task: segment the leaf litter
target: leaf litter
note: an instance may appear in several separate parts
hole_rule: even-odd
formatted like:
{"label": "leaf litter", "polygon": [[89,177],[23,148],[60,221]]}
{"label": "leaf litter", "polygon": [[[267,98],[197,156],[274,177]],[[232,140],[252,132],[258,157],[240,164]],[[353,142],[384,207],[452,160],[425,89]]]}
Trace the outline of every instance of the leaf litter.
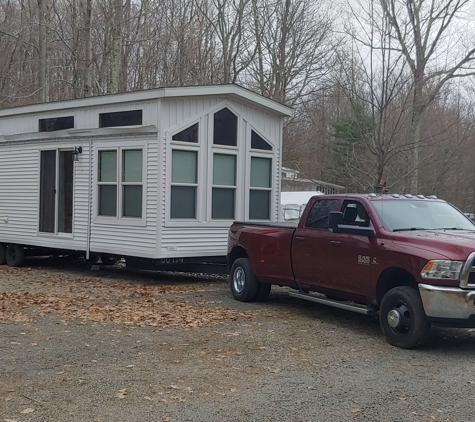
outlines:
{"label": "leaf litter", "polygon": [[202,300],[200,302],[187,300],[186,295],[196,295],[204,291],[203,283],[140,284],[134,280],[124,280],[118,281],[101,278],[80,277],[76,274],[55,273],[51,271],[37,270],[0,266],[0,277],[8,279],[9,275],[21,276],[23,283],[10,285],[8,291],[0,292],[0,323],[11,322],[30,322],[48,315],[55,315],[61,317],[63,325],[75,320],[81,323],[109,323],[141,327],[150,326],[160,328],[182,328],[199,327],[224,323],[242,318],[251,318],[253,313],[224,308],[219,303]]}

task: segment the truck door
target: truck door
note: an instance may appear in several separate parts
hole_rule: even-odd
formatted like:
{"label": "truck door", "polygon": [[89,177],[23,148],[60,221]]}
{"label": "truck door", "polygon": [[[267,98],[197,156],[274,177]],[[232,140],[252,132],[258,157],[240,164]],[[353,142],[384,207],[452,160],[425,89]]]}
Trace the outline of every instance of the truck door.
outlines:
{"label": "truck door", "polygon": [[329,229],[328,224],[328,217],[331,211],[335,211],[339,210],[339,199],[319,199],[313,205],[302,228],[297,228],[293,239],[292,248],[292,263],[296,281],[301,288],[316,286],[327,286],[332,284],[331,269],[328,260],[332,253],[338,253],[337,248],[331,245],[331,240],[334,235]]}
{"label": "truck door", "polygon": [[[339,274],[338,285],[334,288],[348,293],[364,297],[370,297],[374,295],[375,280],[379,273],[379,260],[383,258],[378,253],[379,248],[378,246],[378,238],[345,233],[347,234],[334,234],[330,242],[337,242],[337,253],[328,256],[329,264],[336,268]],[[345,200],[342,205],[343,220],[343,224],[364,227],[371,227],[373,223],[364,204],[356,200]]]}

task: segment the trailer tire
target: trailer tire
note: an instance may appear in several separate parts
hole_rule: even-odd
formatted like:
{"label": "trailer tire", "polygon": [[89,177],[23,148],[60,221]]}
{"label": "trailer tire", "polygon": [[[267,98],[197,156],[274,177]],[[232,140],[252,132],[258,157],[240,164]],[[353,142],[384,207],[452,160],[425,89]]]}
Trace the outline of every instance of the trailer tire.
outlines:
{"label": "trailer tire", "polygon": [[6,264],[12,267],[20,267],[24,264],[25,256],[24,250],[23,246],[16,244],[9,244],[6,250]]}
{"label": "trailer tire", "polygon": [[270,293],[272,285],[268,283],[264,283],[260,282],[259,281],[255,301],[260,302],[266,301]]}
{"label": "trailer tire", "polygon": [[430,331],[430,323],[425,313],[419,292],[415,288],[407,286],[401,286],[389,290],[384,296],[381,302],[379,319],[382,330],[388,342],[394,346],[406,349],[414,349],[423,345],[427,339]]}
{"label": "trailer tire", "polygon": [[230,276],[230,286],[233,297],[239,301],[246,302],[255,301],[258,289],[258,282],[256,277],[252,271],[249,259],[247,258],[238,258],[232,265]]}
{"label": "trailer tire", "polygon": [[117,262],[117,258],[106,254],[101,254],[100,257],[102,264],[107,266],[111,265],[115,265]]}
{"label": "trailer tire", "polygon": [[7,245],[2,243],[0,243],[0,265],[5,265],[6,263],[6,251]]}

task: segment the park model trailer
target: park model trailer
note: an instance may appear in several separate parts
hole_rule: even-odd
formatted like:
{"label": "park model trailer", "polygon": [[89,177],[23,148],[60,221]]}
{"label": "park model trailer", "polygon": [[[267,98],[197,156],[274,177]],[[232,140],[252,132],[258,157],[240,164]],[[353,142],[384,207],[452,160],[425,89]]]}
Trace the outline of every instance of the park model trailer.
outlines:
{"label": "park model trailer", "polygon": [[235,85],[166,88],[35,105],[0,110],[0,263],[15,266],[22,265],[24,255],[67,255],[75,251],[89,258],[101,256],[104,261],[114,258],[125,258],[128,266],[159,269],[202,270],[201,264],[225,262],[228,229],[234,220],[273,221],[278,220],[283,119],[292,114],[289,108]]}

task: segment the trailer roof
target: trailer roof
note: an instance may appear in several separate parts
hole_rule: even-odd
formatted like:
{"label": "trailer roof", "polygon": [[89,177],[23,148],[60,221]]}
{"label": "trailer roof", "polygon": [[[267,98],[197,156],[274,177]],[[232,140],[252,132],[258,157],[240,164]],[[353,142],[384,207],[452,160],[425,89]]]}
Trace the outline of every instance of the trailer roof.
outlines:
{"label": "trailer roof", "polygon": [[14,107],[0,110],[0,117],[16,116],[24,114],[33,114],[43,112],[54,111],[59,109],[63,110],[83,108],[94,106],[108,105],[156,99],[160,98],[197,97],[215,95],[225,95],[239,99],[249,103],[257,104],[279,115],[289,117],[292,115],[292,109],[282,104],[255,93],[247,89],[235,84],[226,84],[224,85],[194,86],[182,87],[160,88],[148,90],[105,95],[72,100],[68,100]]}

